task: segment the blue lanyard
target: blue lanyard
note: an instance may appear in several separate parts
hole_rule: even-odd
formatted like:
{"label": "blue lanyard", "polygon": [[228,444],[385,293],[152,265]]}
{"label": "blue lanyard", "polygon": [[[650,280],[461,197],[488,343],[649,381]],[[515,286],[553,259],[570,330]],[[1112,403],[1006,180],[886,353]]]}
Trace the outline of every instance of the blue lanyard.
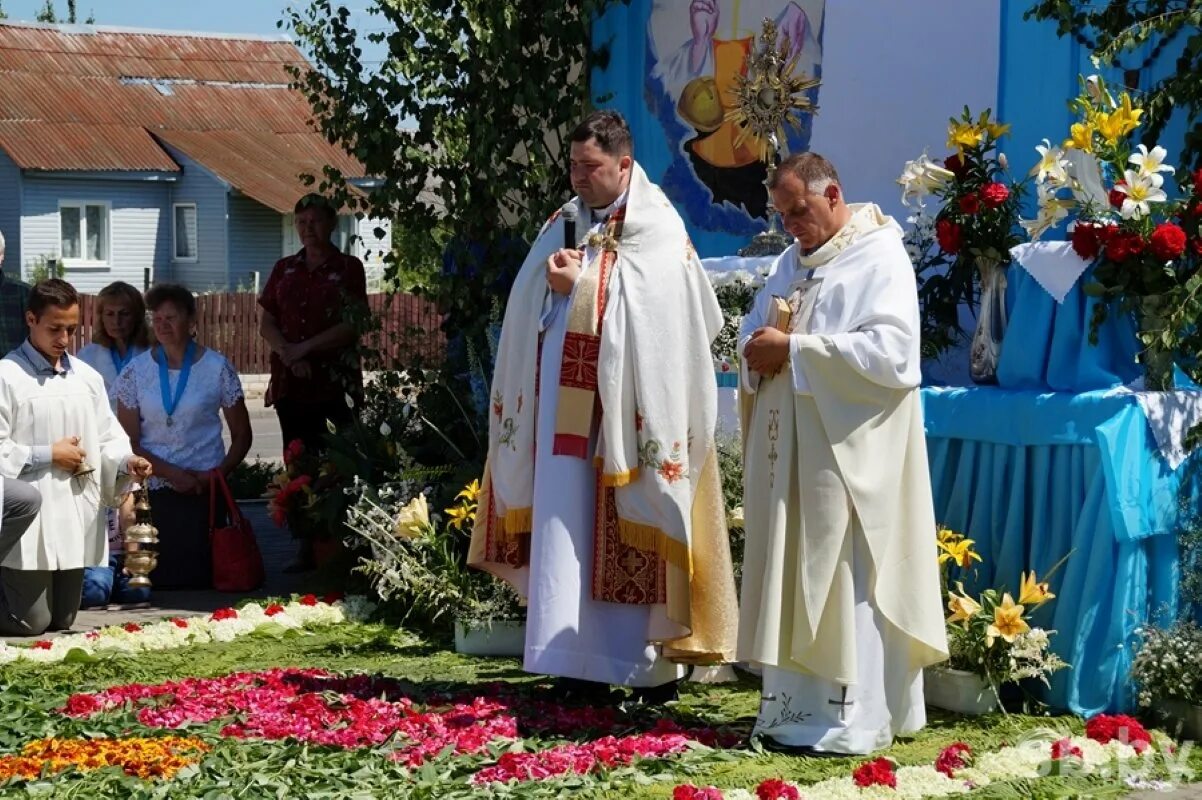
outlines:
{"label": "blue lanyard", "polygon": [[167,356],[163,347],[159,345],[159,374],[161,395],[164,409],[167,415],[167,422],[169,426],[173,425],[173,415],[184,392],[190,376],[194,358],[196,345],[194,340],[190,340],[186,348],[178,382],[173,397],[170,393],[170,383]]}
{"label": "blue lanyard", "polygon": [[111,358],[113,362],[117,375],[120,375],[126,365],[131,361],[135,354],[133,345],[127,347],[125,357],[120,356],[117,347],[111,347],[109,349]]}

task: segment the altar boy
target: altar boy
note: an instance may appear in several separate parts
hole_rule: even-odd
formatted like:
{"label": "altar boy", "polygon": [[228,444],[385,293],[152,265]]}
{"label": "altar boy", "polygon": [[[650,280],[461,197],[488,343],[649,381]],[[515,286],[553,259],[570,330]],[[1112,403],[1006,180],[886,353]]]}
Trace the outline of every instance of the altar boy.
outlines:
{"label": "altar boy", "polygon": [[36,489],[42,500],[39,512],[22,534],[5,537],[0,527],[0,635],[38,635],[48,630],[69,629],[79,607],[84,567],[108,564],[106,527],[102,504],[112,504],[131,478],[144,479],[152,470],[148,461],[132,454],[129,440],[111,410],[101,376],[85,363],[67,355],[67,348],[79,324],[79,299],[75,288],[65,281],[50,278],[31,289],[25,317],[29,332],[28,339],[0,360],[0,473],[10,488],[18,481]]}

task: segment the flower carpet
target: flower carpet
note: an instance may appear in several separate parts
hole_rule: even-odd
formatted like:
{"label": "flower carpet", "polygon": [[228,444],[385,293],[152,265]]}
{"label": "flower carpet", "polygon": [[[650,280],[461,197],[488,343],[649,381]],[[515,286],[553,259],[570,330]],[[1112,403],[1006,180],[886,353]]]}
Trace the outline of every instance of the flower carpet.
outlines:
{"label": "flower carpet", "polygon": [[993,715],[982,719],[933,714],[927,729],[870,758],[804,758],[766,752],[748,741],[759,697],[754,679],[723,686],[688,685],[679,702],[657,709],[564,704],[513,660],[463,658],[393,627],[355,622],[356,601],[303,598],[281,603],[247,604],[210,615],[74,637],[71,646],[27,647],[0,667],[0,796],[145,797],[408,797],[736,798],[913,798],[955,795],[1006,797],[1109,795],[1184,779],[1202,765],[1192,752],[1126,718],[1075,719]]}

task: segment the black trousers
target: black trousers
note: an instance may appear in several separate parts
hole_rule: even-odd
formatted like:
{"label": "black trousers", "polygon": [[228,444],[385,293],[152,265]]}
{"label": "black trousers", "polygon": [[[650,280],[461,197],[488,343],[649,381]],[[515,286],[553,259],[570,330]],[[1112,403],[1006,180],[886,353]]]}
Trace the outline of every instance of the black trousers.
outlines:
{"label": "black trousers", "polygon": [[292,398],[280,398],[274,404],[280,424],[284,447],[294,440],[300,439],[305,447],[306,451],[313,452],[324,449],[324,438],[328,432],[327,419],[339,426],[352,420],[353,412],[344,401],[320,403],[305,403]]}

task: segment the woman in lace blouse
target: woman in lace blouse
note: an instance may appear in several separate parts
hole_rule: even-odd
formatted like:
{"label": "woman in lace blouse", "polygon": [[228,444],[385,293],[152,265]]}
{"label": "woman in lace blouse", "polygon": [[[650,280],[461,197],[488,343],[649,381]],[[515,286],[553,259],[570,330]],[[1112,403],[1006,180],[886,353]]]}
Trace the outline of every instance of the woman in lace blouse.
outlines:
{"label": "woman in lace blouse", "polygon": [[[193,336],[196,308],[192,292],[178,285],[158,285],[147,293],[146,302],[152,314],[152,326],[159,344],[130,363],[117,380],[118,417],[129,436],[134,452],[150,460],[155,470],[149,484],[153,521],[159,532],[159,559],[151,578],[156,588],[171,589],[210,588],[212,567],[209,532],[210,472],[217,468],[227,476],[245,458],[253,439],[240,378],[222,354],[198,345]],[[222,415],[230,429],[231,445],[227,453],[222,436]]]}
{"label": "woman in lace blouse", "polygon": [[[102,376],[113,410],[117,411],[114,391],[117,377],[134,358],[148,349],[148,339],[145,304],[141,293],[132,285],[119,281],[108,285],[98,293],[93,310],[93,341],[80,350],[77,357],[97,370]],[[119,509],[109,509],[107,519],[110,557],[108,566],[85,567],[80,608],[103,606],[112,603],[121,605],[146,603],[150,591],[145,588],[129,588],[129,576],[124,572],[121,531],[133,521],[133,499],[130,495]]]}

